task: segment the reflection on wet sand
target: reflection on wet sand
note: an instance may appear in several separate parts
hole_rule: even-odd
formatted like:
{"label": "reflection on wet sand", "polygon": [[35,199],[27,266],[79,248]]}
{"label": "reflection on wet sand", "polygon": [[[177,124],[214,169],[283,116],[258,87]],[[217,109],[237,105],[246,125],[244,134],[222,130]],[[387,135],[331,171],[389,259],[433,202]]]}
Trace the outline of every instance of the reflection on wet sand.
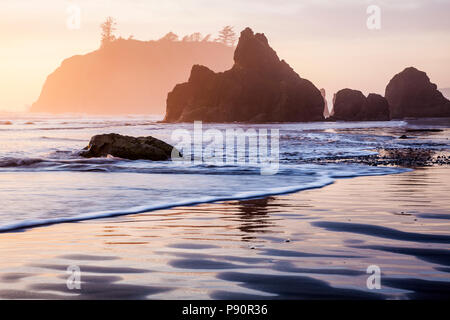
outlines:
{"label": "reflection on wet sand", "polygon": [[[0,234],[0,298],[61,299],[307,299],[383,299],[450,298],[450,228],[448,198],[450,172],[448,168],[430,168],[397,175],[340,180],[335,184],[319,190],[311,190],[290,195],[243,201],[210,204],[151,212],[144,214],[58,225]],[[366,268],[371,265],[378,265],[382,272],[382,290],[369,290],[366,285],[367,275]],[[68,277],[67,268],[74,265],[80,268],[81,274],[81,289],[69,290],[66,284]]]}
{"label": "reflection on wet sand", "polygon": [[234,206],[238,206],[240,213],[236,214],[236,218],[240,220],[241,224],[239,228],[245,235],[242,239],[244,241],[250,241],[258,239],[250,234],[257,233],[270,233],[274,231],[271,231],[275,225],[274,219],[269,215],[269,203],[275,199],[272,197],[266,197],[266,198],[242,201],[239,201],[235,203],[228,203]]}

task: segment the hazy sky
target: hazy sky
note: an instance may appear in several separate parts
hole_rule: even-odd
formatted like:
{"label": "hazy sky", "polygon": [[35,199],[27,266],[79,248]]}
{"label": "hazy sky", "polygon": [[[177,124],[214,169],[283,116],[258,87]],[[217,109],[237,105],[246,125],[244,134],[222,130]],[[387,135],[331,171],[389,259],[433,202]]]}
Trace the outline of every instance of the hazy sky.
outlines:
{"label": "hazy sky", "polygon": [[[47,75],[60,65],[62,60],[76,54],[83,54],[99,48],[99,25],[106,16],[114,16],[118,22],[118,34],[126,38],[132,34],[136,39],[147,40],[159,38],[169,31],[182,35],[198,31],[204,34],[215,33],[222,27],[229,24],[239,31],[248,26],[257,32],[264,32],[279,56],[287,61],[301,76],[310,80],[319,88],[324,87],[329,95],[345,87],[359,89],[366,93],[372,92],[383,93],[389,79],[404,68],[412,65],[424,70],[439,87],[450,87],[450,0],[241,0],[32,0],[0,0],[0,110],[22,110],[36,100]],[[366,23],[369,16],[366,11],[369,5],[377,5],[381,10],[381,30],[370,30]],[[72,30],[67,27],[71,4],[81,8],[81,20],[80,29]]]}

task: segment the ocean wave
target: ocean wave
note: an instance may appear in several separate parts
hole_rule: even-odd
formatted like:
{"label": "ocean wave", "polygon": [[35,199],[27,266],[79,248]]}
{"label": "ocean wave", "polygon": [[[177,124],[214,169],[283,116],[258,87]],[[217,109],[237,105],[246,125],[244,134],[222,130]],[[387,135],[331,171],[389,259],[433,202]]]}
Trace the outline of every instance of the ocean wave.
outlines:
{"label": "ocean wave", "polygon": [[[23,126],[23,122],[0,128],[1,151],[0,164],[0,173],[24,172],[33,177],[32,181],[26,178],[15,181],[15,176],[8,175],[10,181],[4,182],[1,196],[4,202],[8,196],[9,203],[0,217],[0,230],[11,230],[49,224],[77,221],[145,212],[181,206],[229,200],[238,200],[261,197],[323,187],[336,179],[362,176],[402,173],[405,169],[334,163],[318,164],[316,159],[357,157],[375,154],[375,149],[387,146],[391,148],[403,147],[397,133],[391,135],[391,130],[385,130],[385,126],[404,128],[406,122],[376,123],[324,123],[251,125],[235,124],[204,124],[204,129],[213,128],[224,130],[228,128],[280,129],[280,163],[277,175],[268,178],[261,176],[261,167],[240,164],[219,166],[200,164],[183,165],[171,162],[132,161],[118,158],[97,158],[87,159],[79,157],[79,149],[87,144],[90,136],[108,131],[134,136],[152,135],[170,143],[171,133],[176,129],[193,129],[192,124],[158,124],[146,120],[122,119],[100,121],[87,119],[49,118],[43,123],[37,123],[33,126]],[[444,142],[434,138],[429,141],[421,141],[421,148],[439,148],[433,144]],[[78,130],[73,136],[68,132],[48,130]],[[382,127],[382,130],[363,130],[363,129]],[[342,130],[346,128],[364,128],[360,130]],[[419,143],[414,138],[407,143]],[[104,129],[119,126],[117,130]],[[35,191],[28,195],[27,190]],[[149,205],[135,207],[145,203]]]}
{"label": "ocean wave", "polygon": [[29,167],[46,161],[44,159],[32,158],[7,158],[9,157],[0,159],[0,168],[8,168],[15,167],[13,168],[20,167]]}
{"label": "ocean wave", "polygon": [[[120,123],[71,123],[51,124],[51,126],[39,126],[42,124],[29,123],[23,123],[28,128],[24,128],[21,124],[21,126],[14,126],[12,122],[6,121],[8,122],[0,122],[0,125],[4,125],[8,127],[0,129],[0,131],[16,131],[20,132],[25,131],[51,131],[74,130],[99,129],[113,128],[130,127],[134,127],[138,128],[141,127],[152,126],[157,123],[152,122],[134,123],[130,122]],[[34,124],[34,126],[29,125]],[[154,128],[151,129],[154,130]]]}
{"label": "ocean wave", "polygon": [[[110,158],[81,159],[57,159],[35,158],[24,158],[6,157],[0,159],[0,168],[11,169],[46,169],[47,171],[52,170],[60,170],[62,165],[66,166],[63,170],[70,170],[72,165],[74,170],[75,171],[84,171],[83,165],[89,166],[96,165],[103,165],[112,163],[118,161]],[[64,158],[66,158],[68,154],[72,155],[72,152],[62,152]]]}
{"label": "ocean wave", "polygon": [[190,206],[202,204],[227,201],[242,200],[264,197],[274,195],[281,195],[306,190],[321,188],[334,182],[335,180],[325,175],[315,181],[309,184],[286,187],[280,187],[268,189],[264,191],[256,191],[242,192],[228,196],[208,196],[192,200],[184,200],[173,202],[161,203],[150,205],[134,207],[127,209],[95,212],[68,217],[33,220],[28,220],[7,225],[0,226],[0,232],[5,232],[54,224],[76,222],[104,218],[114,217],[142,213],[179,207]]}
{"label": "ocean wave", "polygon": [[[0,172],[14,171],[39,172],[101,172],[124,173],[155,174],[185,174],[194,175],[196,174],[214,176],[227,175],[242,175],[253,176],[261,174],[261,170],[266,167],[261,165],[239,164],[225,164],[221,165],[205,164],[181,164],[177,162],[169,161],[163,161],[155,162],[143,160],[129,160],[110,156],[103,158],[80,158],[78,151],[53,151],[44,158],[20,158],[8,157],[0,159]],[[293,163],[287,159],[285,161],[281,158],[276,174],[278,176],[306,176],[318,171],[322,171],[329,172],[332,177],[340,178],[350,176],[387,174],[394,173],[404,169],[389,167],[384,168],[360,165],[347,164],[344,166],[337,164],[329,164],[324,167],[313,162],[299,163]],[[374,154],[374,152],[367,151],[360,153],[355,153],[355,155],[368,154]]]}
{"label": "ocean wave", "polygon": [[69,138],[61,137],[54,137],[42,136],[37,139],[47,140],[56,141],[64,141],[81,142],[86,142],[86,140],[84,139]]}
{"label": "ocean wave", "polygon": [[[125,209],[116,210],[98,211],[65,217],[39,219],[33,220],[27,220],[15,223],[0,226],[0,232],[5,232],[54,224],[74,222],[136,214],[179,207],[190,206],[208,203],[212,203],[228,201],[245,200],[292,193],[307,190],[322,188],[328,185],[333,184],[336,179],[372,175],[383,175],[401,173],[410,170],[397,168],[374,168],[355,165],[353,169],[347,165],[347,170],[337,170],[337,167],[330,171],[330,166],[326,166],[328,170],[318,171],[317,168],[306,165],[302,172],[303,176],[309,175],[313,177],[312,181],[286,186],[268,187],[261,190],[240,191],[226,195],[197,197],[170,202],[161,202],[140,206],[136,206]],[[285,169],[285,174],[292,175],[288,174],[288,170]],[[301,174],[298,168],[296,174]]]}

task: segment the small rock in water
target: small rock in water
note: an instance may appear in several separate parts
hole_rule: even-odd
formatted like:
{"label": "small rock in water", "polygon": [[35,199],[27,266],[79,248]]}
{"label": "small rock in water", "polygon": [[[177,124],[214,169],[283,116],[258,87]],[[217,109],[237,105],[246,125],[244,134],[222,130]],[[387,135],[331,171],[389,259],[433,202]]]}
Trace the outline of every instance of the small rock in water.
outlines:
{"label": "small rock in water", "polygon": [[[88,146],[79,154],[82,156],[87,158],[112,156],[115,157],[132,160],[140,160],[163,161],[171,159],[174,147],[160,140],[150,136],[137,138],[128,136],[124,136],[117,134],[105,134],[92,137]],[[175,149],[176,155],[181,156],[180,152]]]}

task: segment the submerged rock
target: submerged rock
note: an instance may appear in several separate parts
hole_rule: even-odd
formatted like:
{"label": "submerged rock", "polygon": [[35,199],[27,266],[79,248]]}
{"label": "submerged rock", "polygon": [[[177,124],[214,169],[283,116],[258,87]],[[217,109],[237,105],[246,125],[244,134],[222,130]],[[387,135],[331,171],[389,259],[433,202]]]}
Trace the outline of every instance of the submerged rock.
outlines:
{"label": "submerged rock", "polygon": [[393,77],[386,88],[385,96],[389,103],[392,118],[400,118],[413,117],[417,118],[428,117],[450,117],[450,101],[445,98],[441,92],[437,90],[437,86],[431,82],[427,74],[413,67],[409,67]]}
{"label": "submerged rock", "polygon": [[[170,160],[171,158],[174,147],[160,140],[150,136],[146,137],[138,137],[138,138],[116,134],[104,134],[92,137],[88,146],[79,154],[82,156],[87,158],[98,157],[105,157],[109,155],[116,157],[132,160],[144,160],[161,161]],[[176,149],[177,155],[181,155]]]}
{"label": "submerged rock", "polygon": [[320,92],[310,81],[301,78],[284,60],[280,60],[274,50],[270,47],[267,39],[264,34],[255,33],[248,27],[241,34],[234,56],[234,66],[229,70],[222,73],[216,73],[204,66],[194,65],[188,83],[178,84],[168,95],[165,122],[191,122],[197,120],[208,122],[284,122],[323,121],[324,101]]}
{"label": "submerged rock", "polygon": [[390,115],[389,106],[387,100],[380,95],[371,93],[367,98],[364,95],[361,91],[349,89],[340,90],[336,95],[335,94],[332,120],[353,121],[386,121],[390,120]]}

